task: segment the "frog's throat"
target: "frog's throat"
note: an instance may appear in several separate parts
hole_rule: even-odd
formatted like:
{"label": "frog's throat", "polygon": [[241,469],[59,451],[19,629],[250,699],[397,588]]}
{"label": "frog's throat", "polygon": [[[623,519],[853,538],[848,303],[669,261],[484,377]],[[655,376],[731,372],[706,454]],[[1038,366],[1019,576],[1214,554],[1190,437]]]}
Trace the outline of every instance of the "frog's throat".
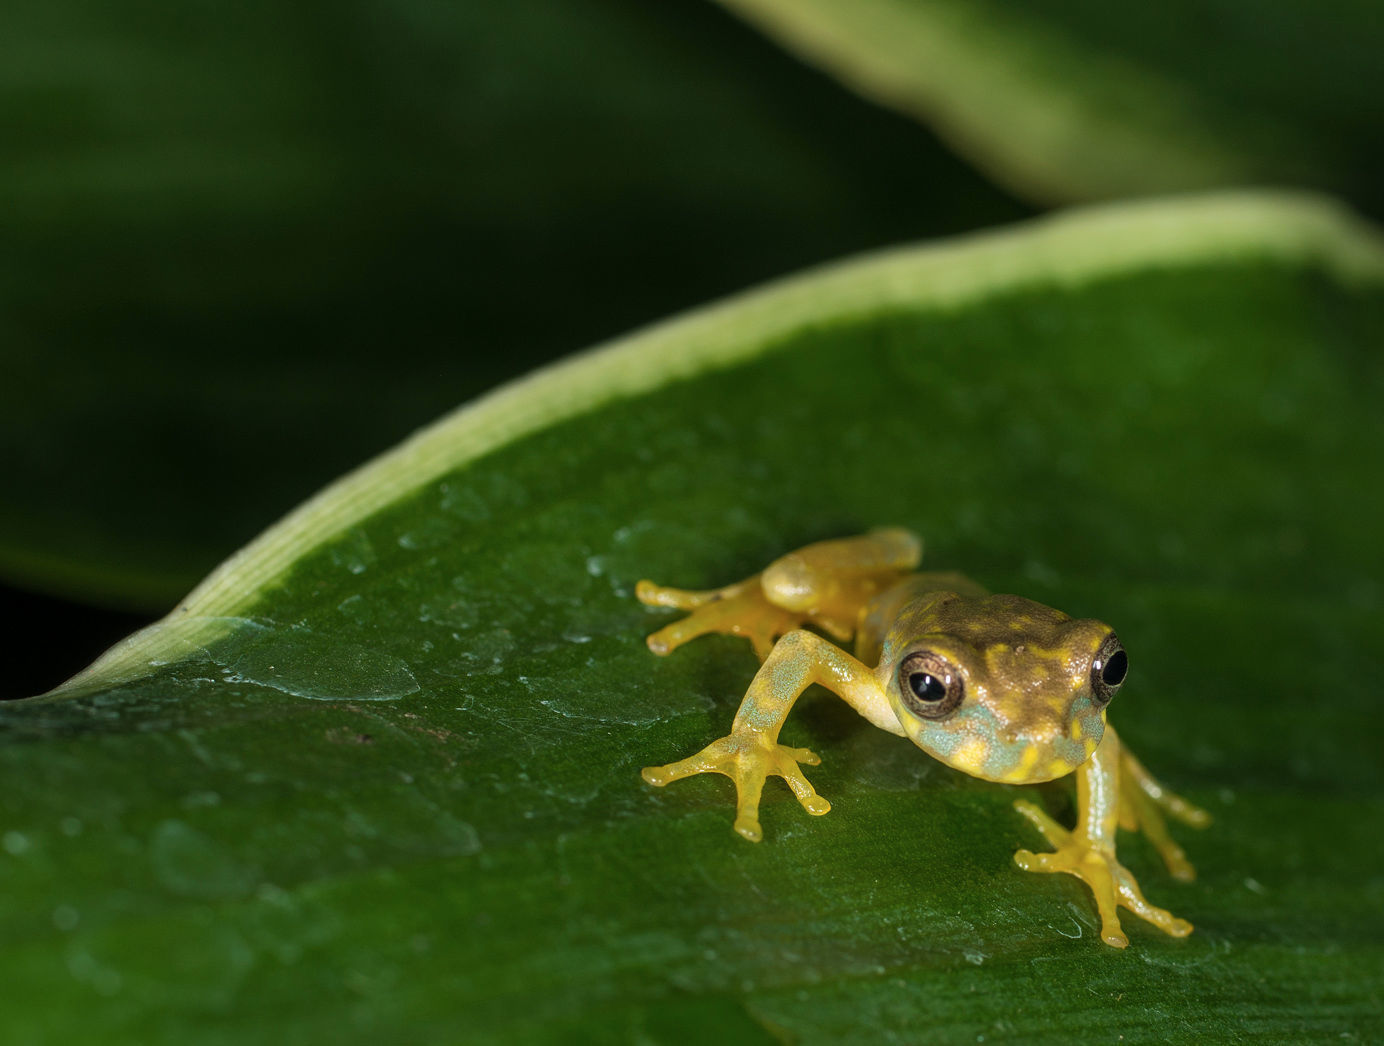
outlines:
{"label": "frog's throat", "polygon": [[1072,772],[1089,758],[1102,739],[1105,728],[1104,714],[1094,706],[1089,697],[1081,696],[1073,702],[1067,732],[1048,738],[1014,737],[1002,728],[991,710],[977,704],[969,704],[943,722],[929,722],[909,716],[904,722],[905,729],[913,742],[944,763],[973,776],[1002,783],[1029,784],[1052,780]]}

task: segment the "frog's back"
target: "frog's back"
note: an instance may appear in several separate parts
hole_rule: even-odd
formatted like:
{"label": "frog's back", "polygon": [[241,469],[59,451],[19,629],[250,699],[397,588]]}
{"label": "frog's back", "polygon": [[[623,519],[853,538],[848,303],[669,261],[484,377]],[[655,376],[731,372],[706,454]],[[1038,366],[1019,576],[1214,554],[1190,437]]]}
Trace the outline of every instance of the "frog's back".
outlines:
{"label": "frog's back", "polygon": [[916,572],[875,596],[862,610],[855,641],[855,656],[865,664],[873,665],[878,663],[885,638],[905,607],[934,593],[953,593],[968,598],[980,598],[989,594],[985,589],[964,575],[956,572]]}

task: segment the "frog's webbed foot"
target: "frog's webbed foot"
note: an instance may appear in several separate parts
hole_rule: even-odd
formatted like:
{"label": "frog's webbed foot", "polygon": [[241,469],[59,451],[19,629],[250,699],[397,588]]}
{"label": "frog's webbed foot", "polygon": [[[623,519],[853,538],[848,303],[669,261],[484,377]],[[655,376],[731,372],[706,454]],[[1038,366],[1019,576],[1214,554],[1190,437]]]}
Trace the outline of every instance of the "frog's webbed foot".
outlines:
{"label": "frog's webbed foot", "polygon": [[1122,749],[1120,765],[1120,799],[1119,822],[1121,827],[1131,831],[1140,830],[1160,854],[1171,875],[1180,881],[1189,882],[1195,879],[1196,872],[1183,850],[1170,836],[1163,814],[1191,827],[1204,828],[1212,822],[1208,813],[1174,794],[1155,779],[1127,749]]}
{"label": "frog's webbed foot", "polygon": [[1102,924],[1101,937],[1107,945],[1123,948],[1129,943],[1119,924],[1117,908],[1122,906],[1171,936],[1184,937],[1193,930],[1192,924],[1146,901],[1134,877],[1116,858],[1114,854],[1095,847],[1079,834],[1066,830],[1033,803],[1020,800],[1013,804],[1044,836],[1054,848],[1054,852],[1037,854],[1025,849],[1015,852],[1015,861],[1023,870],[1037,872],[1066,872],[1083,880],[1093,892]]}
{"label": "frog's webbed foot", "polygon": [[804,808],[811,814],[820,815],[830,811],[830,803],[816,792],[803,775],[798,764],[819,765],[820,759],[810,750],[785,746],[754,733],[744,732],[731,734],[714,742],[695,755],[671,764],[644,768],[641,775],[648,783],[660,787],[678,779],[706,772],[722,773],[732,779],[737,789],[737,813],[733,828],[744,838],[757,843],[763,837],[758,817],[759,801],[766,778],[771,774],[784,778]]}
{"label": "frog's webbed foot", "polygon": [[760,660],[766,659],[777,638],[802,625],[807,615],[785,609],[770,602],[763,594],[759,574],[748,579],[721,589],[698,591],[669,588],[641,579],[636,588],[636,597],[647,605],[674,607],[692,611],[689,616],[650,634],[645,642],[654,653],[662,656],[693,639],[709,633],[723,633],[748,638]]}

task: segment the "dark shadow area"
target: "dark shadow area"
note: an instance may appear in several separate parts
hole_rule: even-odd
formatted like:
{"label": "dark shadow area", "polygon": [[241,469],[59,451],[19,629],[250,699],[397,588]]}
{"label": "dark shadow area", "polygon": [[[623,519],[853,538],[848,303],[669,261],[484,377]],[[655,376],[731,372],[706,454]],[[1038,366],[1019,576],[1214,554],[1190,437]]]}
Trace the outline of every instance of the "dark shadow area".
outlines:
{"label": "dark shadow area", "polygon": [[51,689],[84,668],[109,647],[127,635],[152,622],[154,616],[100,608],[0,585],[0,620],[5,621],[8,635],[6,669],[0,679],[0,700],[32,697]]}

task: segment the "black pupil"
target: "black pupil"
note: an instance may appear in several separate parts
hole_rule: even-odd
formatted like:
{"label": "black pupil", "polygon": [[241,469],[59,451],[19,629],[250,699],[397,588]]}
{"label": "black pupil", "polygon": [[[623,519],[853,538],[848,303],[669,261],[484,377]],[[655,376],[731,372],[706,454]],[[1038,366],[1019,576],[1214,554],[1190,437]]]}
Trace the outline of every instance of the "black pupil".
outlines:
{"label": "black pupil", "polygon": [[1120,650],[1110,657],[1104,666],[1101,673],[1101,679],[1107,686],[1115,687],[1121,684],[1127,673],[1128,665],[1128,658],[1124,651]]}
{"label": "black pupil", "polygon": [[943,700],[947,692],[945,684],[930,674],[922,672],[917,672],[909,675],[909,685],[913,692],[919,699],[930,702]]}

